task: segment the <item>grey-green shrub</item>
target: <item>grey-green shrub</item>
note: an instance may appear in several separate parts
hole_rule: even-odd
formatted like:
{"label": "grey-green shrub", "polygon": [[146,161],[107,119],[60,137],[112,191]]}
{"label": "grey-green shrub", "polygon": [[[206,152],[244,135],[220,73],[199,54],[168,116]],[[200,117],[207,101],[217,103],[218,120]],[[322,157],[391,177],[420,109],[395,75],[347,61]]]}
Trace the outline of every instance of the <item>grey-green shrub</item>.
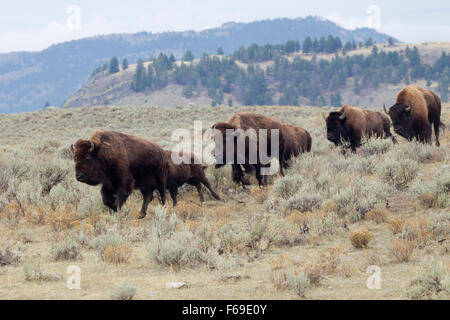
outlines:
{"label": "grey-green shrub", "polygon": [[137,291],[136,287],[134,285],[126,283],[120,283],[115,286],[111,293],[111,299],[116,300],[132,300],[135,295],[136,295]]}
{"label": "grey-green shrub", "polygon": [[198,245],[198,241],[192,233],[186,230],[174,233],[172,237],[168,239],[154,239],[148,246],[148,252],[150,259],[159,265],[172,268],[178,270],[184,267],[193,267],[203,262],[203,254]]}
{"label": "grey-green shrub", "polygon": [[287,278],[287,282],[289,287],[293,292],[299,296],[304,296],[306,291],[310,288],[310,281],[306,275],[304,273],[300,272],[297,273],[293,271],[289,271],[286,276]]}
{"label": "grey-green shrub", "polygon": [[435,176],[431,179],[427,176],[428,177],[419,176],[411,185],[409,189],[410,193],[417,197],[421,195],[431,193],[436,194],[437,198],[437,205],[441,208],[446,208],[450,206],[450,166],[445,165],[438,168],[437,167]]}
{"label": "grey-green shrub", "polygon": [[408,159],[399,159],[391,158],[387,157],[377,168],[377,172],[380,178],[385,181],[396,187],[397,189],[402,190],[406,188],[409,182],[410,182],[417,176],[418,170],[418,164],[416,161]]}
{"label": "grey-green shrub", "polygon": [[411,287],[407,289],[405,294],[406,298],[414,300],[433,299],[450,299],[450,277],[446,272],[444,264],[439,262],[434,259],[428,261],[424,261],[423,266],[423,272]]}
{"label": "grey-green shrub", "polygon": [[91,240],[90,244],[90,248],[96,250],[99,255],[102,256],[105,251],[107,247],[116,247],[122,245],[129,245],[129,241],[124,237],[116,231],[110,231],[106,233],[98,236],[97,236]]}
{"label": "grey-green shrub", "polygon": [[415,141],[404,145],[399,146],[399,152],[403,154],[405,158],[406,157],[412,160],[416,161],[420,163],[426,163],[439,161],[443,161],[446,153],[445,148],[440,148],[429,144],[425,144]]}
{"label": "grey-green shrub", "polygon": [[368,138],[364,138],[361,145],[360,150],[361,150],[363,155],[367,157],[372,155],[379,154],[383,154],[387,152],[393,144],[392,143],[391,139],[386,139],[372,138],[366,139]]}
{"label": "grey-green shrub", "polygon": [[46,163],[39,169],[39,179],[42,189],[42,195],[48,195],[53,187],[60,183],[64,180],[67,175],[69,171],[66,165],[61,161],[56,161],[52,162]]}
{"label": "grey-green shrub", "polygon": [[62,241],[53,244],[51,250],[51,256],[52,260],[57,261],[73,261],[77,260],[81,258],[80,245],[73,238],[67,238]]}
{"label": "grey-green shrub", "polygon": [[23,271],[25,276],[25,280],[28,281],[55,281],[60,280],[60,277],[53,275],[47,273],[41,270],[40,262],[39,258],[35,257],[31,257],[26,259],[23,265]]}
{"label": "grey-green shrub", "polygon": [[297,210],[301,212],[309,212],[319,208],[322,201],[322,197],[318,194],[313,192],[303,191],[303,189],[287,200],[286,204],[286,208],[293,210]]}
{"label": "grey-green shrub", "polygon": [[353,223],[363,219],[366,213],[371,210],[377,205],[385,203],[387,198],[390,194],[390,190],[387,186],[364,177],[354,177],[352,182],[353,183],[345,187],[332,189],[332,199],[336,204],[338,213],[346,217],[349,222]]}

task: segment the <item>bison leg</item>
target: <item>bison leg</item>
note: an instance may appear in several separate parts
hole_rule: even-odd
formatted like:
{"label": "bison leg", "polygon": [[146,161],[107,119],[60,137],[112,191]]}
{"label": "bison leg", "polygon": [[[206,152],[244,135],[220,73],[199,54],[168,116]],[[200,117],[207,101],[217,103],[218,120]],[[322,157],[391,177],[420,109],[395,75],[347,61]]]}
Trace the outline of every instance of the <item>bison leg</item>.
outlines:
{"label": "bison leg", "polygon": [[160,193],[161,202],[164,206],[165,205],[166,199],[166,192],[165,194],[166,186],[166,182],[161,177],[157,176],[156,179],[157,188],[159,195]]}
{"label": "bison leg", "polygon": [[177,198],[178,188],[176,184],[172,184],[174,185],[169,186],[169,190],[173,203],[173,207],[175,207],[177,203]]}
{"label": "bison leg", "polygon": [[204,175],[199,179],[202,184],[208,189],[213,197],[218,200],[222,200],[221,199],[217,193],[213,190],[207,178]]}
{"label": "bison leg", "polygon": [[116,201],[116,197],[115,197],[113,192],[112,192],[104,186],[101,189],[102,200],[105,206],[109,207],[109,208],[115,212],[117,211]]}
{"label": "bison leg", "polygon": [[202,187],[200,181],[196,179],[194,179],[190,181],[190,184],[196,187],[197,191],[198,191],[200,199],[200,202],[204,202],[203,192],[202,191]]}
{"label": "bison leg", "polygon": [[141,211],[139,216],[138,219],[144,219],[147,213],[147,209],[149,204],[153,199],[153,190],[149,191],[145,190],[141,190],[141,192],[143,196],[143,201]]}
{"label": "bison leg", "polygon": [[128,193],[126,191],[119,189],[117,192],[116,198],[115,201],[115,205],[118,211],[119,210],[121,209],[123,205],[126,201],[128,197]]}
{"label": "bison leg", "polygon": [[263,181],[261,173],[261,167],[257,165],[255,169],[256,169],[255,172],[255,176],[259,184],[259,188],[260,187],[263,185]]}
{"label": "bison leg", "polygon": [[[282,160],[280,157],[279,162],[280,173],[284,178],[285,174],[284,169],[288,169],[289,166],[287,162],[288,161]],[[270,167],[270,164],[269,165]]]}
{"label": "bison leg", "polygon": [[436,139],[436,146],[440,146],[439,137],[440,123],[440,119],[435,119],[433,124],[434,126],[434,131]]}
{"label": "bison leg", "polygon": [[246,183],[244,180],[244,174],[240,165],[238,164],[232,164],[232,180],[236,183],[241,183],[244,190],[245,189],[246,189],[245,185],[247,184],[248,185],[250,183]]}

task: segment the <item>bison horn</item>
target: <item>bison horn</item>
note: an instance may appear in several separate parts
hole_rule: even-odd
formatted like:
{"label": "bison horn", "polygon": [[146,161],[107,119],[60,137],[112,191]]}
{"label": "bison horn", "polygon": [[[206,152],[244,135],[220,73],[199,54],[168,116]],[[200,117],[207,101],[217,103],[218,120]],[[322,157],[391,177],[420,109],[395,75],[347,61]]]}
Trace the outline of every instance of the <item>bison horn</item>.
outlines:
{"label": "bison horn", "polygon": [[90,145],[89,152],[92,153],[93,152],[95,148],[95,145],[91,140],[89,141]]}
{"label": "bison horn", "polygon": [[325,121],[326,119],[326,118],[325,114],[322,113],[322,116]]}
{"label": "bison horn", "polygon": [[347,116],[346,114],[346,110],[345,108],[343,114],[339,117],[341,121],[344,121],[345,120]]}
{"label": "bison horn", "polygon": [[388,112],[386,108],[385,104],[383,104],[383,108],[385,113],[388,114]]}
{"label": "bison horn", "polygon": [[71,144],[70,149],[73,154],[74,151],[74,146],[75,145]]}
{"label": "bison horn", "polygon": [[410,112],[412,110],[412,106],[413,106],[412,102],[410,100],[409,105],[406,109],[407,112]]}

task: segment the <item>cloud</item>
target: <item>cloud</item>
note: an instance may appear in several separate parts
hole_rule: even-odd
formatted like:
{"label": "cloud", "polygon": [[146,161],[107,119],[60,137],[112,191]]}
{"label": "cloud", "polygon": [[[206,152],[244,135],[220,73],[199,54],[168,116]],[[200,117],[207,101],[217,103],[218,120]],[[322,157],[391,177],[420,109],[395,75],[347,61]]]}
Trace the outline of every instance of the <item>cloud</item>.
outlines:
{"label": "cloud", "polygon": [[396,38],[404,42],[414,42],[437,41],[449,41],[450,29],[450,25],[434,25],[412,24],[405,24],[397,22],[390,22],[382,24],[382,32],[391,35]]}
{"label": "cloud", "polygon": [[334,12],[325,17],[325,18],[334,22],[343,27],[347,29],[353,30],[358,28],[367,27],[366,20],[366,19],[357,18],[353,18],[343,17],[340,13],[336,12]]}
{"label": "cloud", "polygon": [[53,44],[71,40],[94,36],[101,34],[106,34],[124,32],[132,32],[136,31],[132,26],[115,21],[110,21],[103,16],[97,14],[92,17],[92,19],[86,22],[82,22],[79,28],[74,28],[71,24],[66,21],[54,21],[50,22],[40,29],[28,29],[0,32],[0,52],[25,51],[37,51],[45,49]]}

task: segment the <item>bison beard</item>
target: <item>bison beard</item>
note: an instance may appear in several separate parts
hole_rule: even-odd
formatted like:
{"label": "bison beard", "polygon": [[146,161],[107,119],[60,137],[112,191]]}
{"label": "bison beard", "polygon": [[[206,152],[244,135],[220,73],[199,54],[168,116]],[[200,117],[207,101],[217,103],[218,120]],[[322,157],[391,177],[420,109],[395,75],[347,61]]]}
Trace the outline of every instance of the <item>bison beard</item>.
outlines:
{"label": "bison beard", "polygon": [[78,140],[73,147],[76,175],[78,181],[91,185],[102,185],[101,192],[103,203],[114,211],[120,210],[133,190],[138,188],[143,196],[143,201],[140,218],[145,217],[148,205],[153,197],[153,191],[156,187],[161,197],[161,202],[165,204],[165,193],[168,170],[168,159],[163,149],[153,142],[131,135],[110,131],[96,131],[89,140]]}
{"label": "bison beard", "polygon": [[343,141],[349,142],[353,152],[356,152],[356,148],[360,147],[363,136],[370,137],[374,136],[386,138],[391,137],[393,142],[396,143],[395,137],[393,137],[390,131],[390,121],[388,117],[379,112],[364,110],[346,105],[337,112],[331,112],[325,120],[327,129],[327,139],[337,145],[342,145]]}
{"label": "bison beard", "polygon": [[396,104],[391,107],[388,113],[384,107],[385,112],[389,115],[393,123],[395,132],[401,136],[409,140],[416,139],[421,142],[427,143],[431,143],[432,129],[433,125],[436,139],[436,146],[440,146],[439,137],[439,128],[445,126],[440,122],[441,110],[441,102],[438,96],[431,91],[414,85],[406,87],[399,92],[397,96]]}

